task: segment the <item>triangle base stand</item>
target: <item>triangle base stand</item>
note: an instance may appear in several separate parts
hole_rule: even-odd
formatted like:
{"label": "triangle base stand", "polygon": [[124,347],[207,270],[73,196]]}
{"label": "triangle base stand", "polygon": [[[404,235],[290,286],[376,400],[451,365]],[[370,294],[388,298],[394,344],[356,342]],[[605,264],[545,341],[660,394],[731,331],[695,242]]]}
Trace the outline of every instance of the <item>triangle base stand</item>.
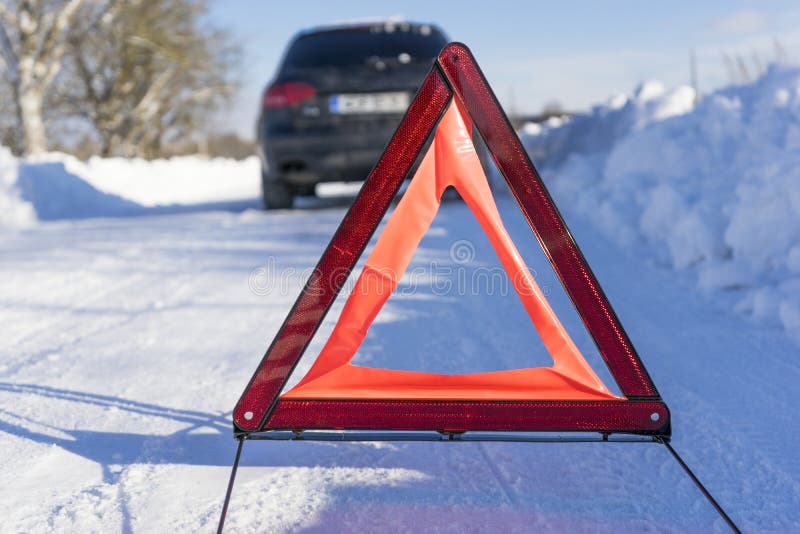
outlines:
{"label": "triangle base stand", "polygon": [[615,434],[601,434],[551,435],[516,433],[450,432],[371,432],[349,431],[270,431],[238,434],[236,438],[238,443],[216,534],[222,534],[232,494],[244,443],[248,440],[273,441],[371,442],[390,441],[419,442],[514,442],[537,443],[591,443],[596,442],[619,443],[652,443],[663,444],[679,465],[734,533],[741,534],[740,529],[672,446],[668,437]]}

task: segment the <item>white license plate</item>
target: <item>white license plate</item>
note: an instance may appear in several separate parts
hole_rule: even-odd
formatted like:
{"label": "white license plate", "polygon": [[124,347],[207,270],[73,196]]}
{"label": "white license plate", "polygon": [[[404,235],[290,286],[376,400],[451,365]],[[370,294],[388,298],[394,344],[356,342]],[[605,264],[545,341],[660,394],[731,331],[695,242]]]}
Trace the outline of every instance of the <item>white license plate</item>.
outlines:
{"label": "white license plate", "polygon": [[386,92],[382,93],[340,94],[330,96],[330,112],[336,114],[392,113],[405,112],[410,103],[409,93],[405,92]]}

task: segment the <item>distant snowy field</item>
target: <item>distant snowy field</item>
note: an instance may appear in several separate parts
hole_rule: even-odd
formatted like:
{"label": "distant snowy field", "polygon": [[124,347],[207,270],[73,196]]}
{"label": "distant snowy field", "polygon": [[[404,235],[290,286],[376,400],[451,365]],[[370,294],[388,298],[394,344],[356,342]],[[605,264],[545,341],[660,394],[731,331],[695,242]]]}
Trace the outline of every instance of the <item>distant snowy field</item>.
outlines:
{"label": "distant snowy field", "polygon": [[[234,448],[229,412],[296,296],[303,271],[314,265],[349,203],[345,196],[303,201],[303,210],[266,213],[259,209],[259,168],[255,157],[241,162],[190,157],[153,162],[96,158],[84,163],[59,153],[20,161],[0,147],[0,475],[0,532],[214,532]],[[797,453],[796,401],[800,387],[800,70],[774,68],[759,82],[707,95],[696,105],[690,88],[667,91],[652,81],[568,122],[526,127],[521,136],[672,411],[675,445],[745,531],[800,532],[800,457]],[[343,531],[448,532],[725,532],[725,526],[662,448],[655,445],[389,444],[248,443],[228,522],[229,532]],[[495,295],[437,298],[423,289],[391,298],[368,334],[357,363],[435,372],[484,371],[549,363],[516,300]],[[470,211],[455,200],[445,203],[410,268],[450,261],[449,246],[467,239],[475,248],[472,270],[497,262]],[[544,289],[558,284],[509,197],[498,202],[511,232]],[[610,386],[611,381],[567,300],[555,290],[549,299],[587,358]],[[278,280],[287,285],[266,295],[261,284]],[[324,340],[317,336],[306,355],[313,357]]]}

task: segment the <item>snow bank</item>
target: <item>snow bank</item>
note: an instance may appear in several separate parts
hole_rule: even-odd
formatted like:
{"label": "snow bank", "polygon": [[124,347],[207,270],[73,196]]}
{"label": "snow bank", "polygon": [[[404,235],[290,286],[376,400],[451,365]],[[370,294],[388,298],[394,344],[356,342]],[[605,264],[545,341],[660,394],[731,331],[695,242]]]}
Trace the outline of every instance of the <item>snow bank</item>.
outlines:
{"label": "snow bank", "polygon": [[170,207],[192,206],[202,204],[217,205],[225,202],[255,199],[259,193],[259,161],[254,157],[241,161],[225,159],[210,159],[193,156],[151,161],[136,159],[108,158],[92,158],[87,163],[65,154],[52,154],[17,160],[5,149],[0,147],[0,228],[18,228],[28,226],[37,220],[49,220],[140,215],[152,211],[163,213]]}
{"label": "snow bank", "polygon": [[0,230],[7,228],[24,228],[34,223],[36,217],[31,205],[23,201],[20,197],[17,185],[17,161],[6,148],[0,146]]}
{"label": "snow bank", "polygon": [[257,198],[260,190],[260,165],[256,156],[240,161],[221,158],[212,159],[192,156],[150,161],[139,159],[110,158],[106,159],[94,157],[84,164],[76,160],[69,160],[68,168],[80,175],[99,190],[119,195],[148,207],[162,205],[178,204],[182,205],[231,201]]}
{"label": "snow bank", "polygon": [[22,160],[18,164],[17,186],[23,200],[27,201],[40,220],[77,219],[81,218],[111,216],[130,216],[141,212],[141,206],[120,196],[102,192],[94,187],[80,175],[68,170],[66,162],[73,158],[66,157],[62,160],[40,161],[34,162]]}
{"label": "snow bank", "polygon": [[800,339],[800,69],[772,67],[757,83],[717,91],[694,105],[694,92],[686,86],[667,93],[659,83],[646,83],[630,96],[619,96],[570,122],[523,129],[522,139],[561,205],[586,217],[617,242],[674,269],[692,271],[700,288],[707,291],[727,290],[743,294],[736,307],[765,322],[781,325]]}

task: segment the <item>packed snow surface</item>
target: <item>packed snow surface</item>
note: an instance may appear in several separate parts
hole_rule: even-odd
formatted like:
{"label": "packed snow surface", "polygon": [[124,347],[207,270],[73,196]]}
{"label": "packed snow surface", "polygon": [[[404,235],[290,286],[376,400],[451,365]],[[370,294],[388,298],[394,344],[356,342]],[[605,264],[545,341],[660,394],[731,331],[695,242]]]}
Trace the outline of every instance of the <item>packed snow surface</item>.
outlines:
{"label": "packed snow surface", "polygon": [[[336,195],[305,201],[293,212],[260,212],[258,163],[186,158],[155,162],[96,159],[83,163],[61,154],[20,161],[0,149],[0,390],[0,532],[214,532],[235,448],[229,419],[233,406],[352,199]],[[652,82],[579,118],[526,128],[524,138],[584,252],[670,408],[675,446],[744,531],[800,532],[800,457],[797,452],[796,400],[800,393],[798,346],[786,332],[797,333],[797,282],[800,271],[797,156],[800,72],[775,69],[757,83],[708,95],[697,104],[687,88],[669,92]],[[532,532],[726,532],[725,525],[663,448],[656,444],[351,443],[247,442],[229,514],[227,532]],[[492,277],[499,263],[471,212],[457,199],[446,201],[413,259],[408,276],[378,316],[357,355],[356,364],[443,373],[478,372],[551,363],[516,297]],[[511,198],[497,200],[505,223],[554,308],[593,368],[613,390],[615,385]],[[307,369],[333,325],[339,299],[297,369]],[[442,296],[441,276],[450,277],[451,290]]]}

